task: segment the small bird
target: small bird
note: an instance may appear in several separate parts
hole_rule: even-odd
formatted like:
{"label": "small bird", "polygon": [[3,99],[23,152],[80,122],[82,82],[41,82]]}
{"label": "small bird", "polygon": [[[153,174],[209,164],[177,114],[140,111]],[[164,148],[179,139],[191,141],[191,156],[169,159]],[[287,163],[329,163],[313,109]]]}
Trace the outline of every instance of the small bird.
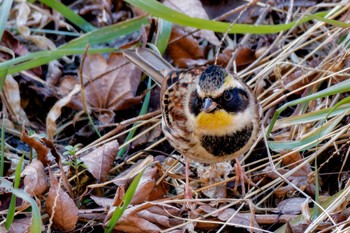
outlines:
{"label": "small bird", "polygon": [[248,151],[256,139],[259,131],[259,117],[257,100],[248,86],[234,74],[228,72],[218,65],[212,65],[183,70],[177,70],[158,54],[152,50],[145,48],[124,51],[124,56],[139,67],[156,81],[161,87],[161,97],[162,129],[167,139],[172,146],[186,158],[186,179],[185,198],[191,198],[192,194],[189,187],[189,159],[210,164],[236,159],[236,163],[239,167],[238,157]]}

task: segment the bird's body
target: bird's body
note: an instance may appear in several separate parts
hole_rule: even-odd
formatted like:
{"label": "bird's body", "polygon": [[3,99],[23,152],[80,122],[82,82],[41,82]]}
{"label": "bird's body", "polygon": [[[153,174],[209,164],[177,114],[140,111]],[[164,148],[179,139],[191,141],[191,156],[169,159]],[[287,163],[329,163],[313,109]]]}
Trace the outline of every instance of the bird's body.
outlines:
{"label": "bird's body", "polygon": [[[227,73],[223,73],[229,81],[218,85],[223,85],[222,90],[216,93],[212,90],[208,93],[204,92],[211,87],[204,86],[203,90],[198,93],[200,79],[203,73],[211,69],[223,69],[218,66],[211,66],[182,71],[172,71],[166,78],[162,85],[162,127],[164,133],[171,145],[185,156],[192,160],[210,164],[231,160],[241,155],[248,150],[256,138],[258,131],[258,117],[255,99],[248,90],[248,86],[239,82],[235,77]],[[231,112],[226,111],[227,105],[222,94],[225,89],[229,89],[232,96],[231,101],[240,102],[230,108]],[[210,112],[201,111],[204,98],[209,98],[216,104],[216,108]]]}
{"label": "bird's body", "polygon": [[144,48],[140,48],[134,51],[127,51],[123,54],[142,69],[161,85],[161,96],[162,128],[165,135],[172,146],[186,158],[186,196],[191,197],[188,184],[188,159],[210,164],[236,159],[248,151],[256,139],[259,131],[259,117],[256,99],[247,85],[236,76],[227,72],[221,66],[213,65],[185,70],[177,70],[153,51]]}

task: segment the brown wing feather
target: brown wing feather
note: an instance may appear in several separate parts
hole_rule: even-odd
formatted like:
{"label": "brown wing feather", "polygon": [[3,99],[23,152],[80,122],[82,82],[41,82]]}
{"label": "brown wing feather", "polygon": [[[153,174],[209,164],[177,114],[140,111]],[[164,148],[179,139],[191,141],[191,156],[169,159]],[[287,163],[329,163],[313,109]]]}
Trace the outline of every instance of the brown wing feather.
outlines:
{"label": "brown wing feather", "polygon": [[171,145],[181,153],[187,155],[188,150],[193,146],[195,138],[190,134],[194,133],[187,127],[188,123],[188,119],[183,108],[188,107],[188,101],[192,91],[194,91],[203,68],[195,68],[190,70],[170,72],[165,81],[163,82],[161,95],[162,97],[162,112],[163,116],[162,123],[163,131]]}

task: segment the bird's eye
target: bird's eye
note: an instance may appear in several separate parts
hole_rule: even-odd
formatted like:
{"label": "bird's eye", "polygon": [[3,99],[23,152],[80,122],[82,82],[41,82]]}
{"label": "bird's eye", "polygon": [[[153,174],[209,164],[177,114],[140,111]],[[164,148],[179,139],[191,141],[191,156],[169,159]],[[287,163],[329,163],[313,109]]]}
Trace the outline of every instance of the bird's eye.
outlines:
{"label": "bird's eye", "polygon": [[229,91],[225,91],[223,94],[224,100],[226,101],[230,101],[233,97],[232,93]]}

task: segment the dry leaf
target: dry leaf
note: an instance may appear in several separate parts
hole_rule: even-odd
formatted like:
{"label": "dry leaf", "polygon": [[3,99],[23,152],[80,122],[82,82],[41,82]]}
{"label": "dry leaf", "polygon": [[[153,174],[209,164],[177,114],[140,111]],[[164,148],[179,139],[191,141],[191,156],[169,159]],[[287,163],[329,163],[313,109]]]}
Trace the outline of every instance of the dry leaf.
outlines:
{"label": "dry leaf", "polygon": [[9,230],[7,232],[4,225],[3,224],[0,228],[0,232],[15,233],[31,232],[30,231],[30,229],[32,221],[32,217],[25,217],[27,218],[15,219],[14,219],[12,224],[11,225]]}
{"label": "dry leaf", "polygon": [[[314,177],[309,174],[313,174],[310,165],[306,163],[298,169],[291,175],[286,178],[294,185],[312,196],[315,194],[315,188],[316,190],[315,184]],[[296,167],[303,162],[300,152],[295,152],[286,157],[282,157],[283,164],[289,169],[281,168],[277,170],[281,175],[285,174]],[[296,191],[292,185],[288,184],[286,186],[280,187],[275,190],[274,193],[276,196],[281,198],[287,196],[293,196]],[[268,166],[265,170],[266,172],[266,176],[272,179],[275,179],[279,177],[278,175],[271,171],[271,170]],[[318,180],[321,182],[321,179]],[[283,152],[281,153],[283,156]]]}
{"label": "dry leaf", "polygon": [[[244,47],[240,47],[235,51],[233,50],[228,48],[224,49],[224,51],[218,55],[217,62],[217,64],[221,65],[222,67],[226,67],[230,61],[232,57],[233,53],[235,53],[235,64],[238,70],[239,70],[255,61],[256,60],[255,53],[252,49]],[[215,58],[208,62],[208,64],[214,64],[215,60]]]}
{"label": "dry leaf", "polygon": [[2,99],[6,105],[7,110],[8,108],[9,115],[11,120],[21,125],[23,124],[27,124],[30,122],[29,121],[25,112],[22,108],[21,105],[21,99],[19,87],[18,83],[17,83],[11,75],[7,75],[4,84],[2,91],[2,95],[5,97]]}
{"label": "dry leaf", "polygon": [[[210,165],[206,166],[198,166],[197,169],[198,175],[201,179],[202,187],[210,186],[214,184],[224,180],[228,178],[228,175],[233,169],[229,162],[222,162],[224,163],[219,163],[214,166]],[[225,183],[220,185],[216,185],[210,188],[206,189],[202,191],[207,197],[212,198],[226,198],[226,185]]]}
{"label": "dry leaf", "polygon": [[49,169],[50,175],[50,180],[51,184],[47,199],[46,200],[46,211],[50,216],[54,215],[53,220],[54,224],[62,231],[71,231],[75,229],[78,219],[78,209],[75,205],[74,200],[65,192],[58,185],[58,181]]}
{"label": "dry leaf", "polygon": [[28,4],[27,2],[23,1],[14,8],[18,11],[16,15],[17,16],[16,20],[17,28],[20,34],[26,39],[31,41],[37,45],[39,47],[45,50],[54,50],[56,47],[54,43],[47,38],[43,36],[35,35],[31,35],[30,29],[27,25],[27,24],[30,19],[31,9]]}
{"label": "dry leaf", "polygon": [[51,109],[46,118],[47,135],[48,139],[52,141],[55,134],[57,130],[56,121],[61,115],[61,109],[71,101],[72,97],[80,91],[80,85],[75,85],[73,89],[68,95],[56,102],[54,106]]}
{"label": "dry leaf", "polygon": [[[307,76],[302,79],[298,79],[306,72],[303,69],[299,68],[292,73],[287,76],[286,78],[282,79],[283,85],[289,87],[286,89],[290,92],[294,92],[297,95],[302,95],[305,90],[306,89],[301,89],[300,91],[296,92],[294,91],[296,90],[302,87],[303,87],[311,82],[313,77],[311,76]],[[290,86],[289,84],[296,81],[297,80],[299,81]]]}
{"label": "dry leaf", "polygon": [[31,196],[35,195],[39,195],[43,193],[48,187],[47,181],[47,177],[44,170],[44,167],[41,161],[37,160],[35,160],[31,163],[23,170],[21,175],[25,176],[24,181],[24,190],[30,194]]}
{"label": "dry leaf", "polygon": [[146,168],[148,166],[153,162],[154,162],[154,157],[150,155],[145,158],[146,159],[140,160],[138,160],[136,164],[120,173],[113,181],[116,185],[120,185],[120,183],[125,184],[127,180],[131,181],[141,170]]}
{"label": "dry leaf", "polygon": [[[205,19],[209,19],[208,15],[203,7],[203,6],[200,0],[188,0],[184,1],[170,0],[164,0],[163,4],[175,10],[183,13],[192,17]],[[194,33],[194,35],[201,38],[205,39],[214,45],[219,45],[220,42],[213,31],[205,30],[200,30]],[[189,33],[191,33],[195,31],[197,29],[195,29],[188,27],[184,27],[185,31]]]}
{"label": "dry leaf", "polygon": [[62,75],[62,70],[61,72],[62,65],[56,60],[55,60],[48,63],[48,69],[46,77],[46,82],[47,82],[49,86],[56,86],[56,85],[59,81]]}
{"label": "dry leaf", "polygon": [[[107,109],[112,111],[116,111],[128,108],[133,104],[140,103],[143,97],[135,97],[136,92],[141,78],[141,70],[139,69],[133,64],[129,62],[123,57],[122,53],[111,53],[107,61],[104,58],[101,54],[86,55],[87,56],[83,65],[83,74],[85,89],[86,100],[89,107],[99,110]],[[72,99],[71,106],[82,110],[81,96],[79,95]]]}
{"label": "dry leaf", "polygon": [[72,89],[75,85],[79,84],[79,80],[78,77],[70,75],[66,75],[60,79],[59,88],[60,92],[64,95],[66,95],[70,93]]}
{"label": "dry leaf", "polygon": [[[12,50],[16,55],[20,55],[21,56],[27,54],[28,52],[27,48],[20,43],[8,30],[5,30],[3,33],[0,44]],[[7,60],[13,58],[11,57],[2,57]],[[3,53],[1,52],[0,52],[1,55]]]}
{"label": "dry leaf", "polygon": [[92,195],[89,197],[98,205],[107,209],[108,208],[110,208],[113,204],[114,200],[111,198],[104,197],[100,197]]}
{"label": "dry leaf", "polygon": [[[130,208],[125,211],[119,220],[115,228],[113,229],[121,231],[137,233],[140,232],[160,232],[164,227],[168,228],[177,224],[180,223],[180,220],[178,221],[171,219],[172,216],[177,216],[180,212],[180,210],[174,207],[168,205],[160,206],[155,206],[151,203],[145,203]],[[109,213],[108,218],[112,212],[113,214],[114,208],[112,208]]]}
{"label": "dry leaf", "polygon": [[[234,225],[238,225],[250,227],[249,226],[255,227],[254,232],[262,232],[257,229],[260,229],[260,227],[257,223],[252,213],[241,213],[231,208],[224,209],[223,211],[219,212],[218,213],[217,209],[212,207],[208,205],[203,205],[198,208],[208,214],[211,213],[215,213],[211,216],[216,217],[221,221],[230,223]],[[236,226],[239,227],[241,226]]]}
{"label": "dry leaf", "polygon": [[177,27],[173,27],[170,40],[175,42],[168,44],[167,50],[170,56],[173,60],[175,65],[181,68],[188,68],[189,66],[200,65],[206,64],[207,60],[204,60],[204,54],[203,50],[199,45],[198,41],[194,39],[192,35],[187,35],[181,28]]}
{"label": "dry leaf", "polygon": [[279,209],[279,213],[284,214],[299,214],[301,211],[302,204],[308,199],[305,198],[296,197],[288,199],[287,199],[280,202],[277,207]]}
{"label": "dry leaf", "polygon": [[[281,152],[282,157],[282,161],[283,165],[287,166],[288,169],[291,170],[296,167],[303,162],[303,159],[301,155],[298,151],[297,151],[287,156],[283,156],[286,152],[285,153]],[[307,177],[310,172],[311,174],[312,170],[309,164],[309,163],[306,163],[294,173],[293,172],[293,176],[303,176]]]}
{"label": "dry leaf", "polygon": [[109,142],[102,146],[94,150],[88,154],[82,157],[81,158],[81,159],[87,167],[88,171],[98,180],[103,182],[106,181],[108,173],[111,168],[113,164],[113,162],[117,154],[119,147],[118,141],[114,139],[114,141]]}
{"label": "dry leaf", "polygon": [[44,146],[41,142],[37,140],[33,137],[29,137],[26,132],[24,126],[22,128],[21,140],[26,143],[30,146],[34,148],[37,153],[37,157],[39,161],[40,160],[45,167],[48,163],[48,152],[49,152],[48,148]]}
{"label": "dry leaf", "polygon": [[254,232],[258,233],[263,231],[259,231],[260,227],[255,220],[252,213],[243,213],[245,214],[240,213],[233,209],[229,208],[221,212],[218,216],[218,218],[222,221],[226,222],[227,221],[232,224],[238,224],[240,225],[249,227],[250,226],[255,228],[254,231]]}
{"label": "dry leaf", "polygon": [[154,177],[158,169],[156,168],[158,167],[150,167],[146,169],[142,177],[141,178],[137,188],[131,202],[132,205],[140,204],[143,203],[148,200],[148,198],[150,194],[154,188],[155,184],[155,179]]}

